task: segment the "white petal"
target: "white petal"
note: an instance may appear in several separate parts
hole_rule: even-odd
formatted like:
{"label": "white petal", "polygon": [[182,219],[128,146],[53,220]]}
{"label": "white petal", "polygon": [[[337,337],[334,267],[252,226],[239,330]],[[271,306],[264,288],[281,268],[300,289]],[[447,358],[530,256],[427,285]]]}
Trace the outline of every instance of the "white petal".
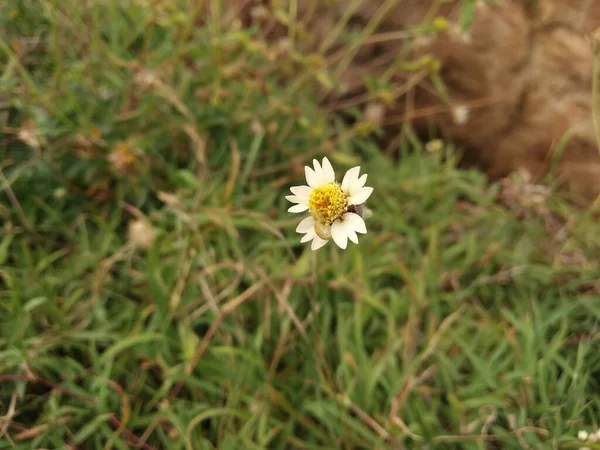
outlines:
{"label": "white petal", "polygon": [[320,164],[317,159],[313,159],[313,164],[314,170],[317,176],[317,185],[320,185],[325,184],[324,177],[324,173],[322,168]]}
{"label": "white petal", "polygon": [[352,186],[357,182],[360,171],[360,166],[357,166],[347,171],[342,181],[342,188],[345,193],[348,194],[351,186]]}
{"label": "white petal", "polygon": [[317,236],[315,236],[311,245],[311,249],[314,251],[317,250],[327,244],[328,241],[322,239]]}
{"label": "white petal", "polygon": [[318,179],[317,175],[314,170],[309,167],[310,166],[305,166],[305,174],[307,182],[310,187],[316,187],[318,184]]}
{"label": "white petal", "polygon": [[308,198],[294,195],[289,195],[285,197],[287,200],[293,203],[306,204],[308,203]]}
{"label": "white petal", "polygon": [[325,183],[330,183],[335,181],[335,173],[333,168],[327,157],[324,157],[322,162],[322,166]]}
{"label": "white petal", "polygon": [[359,178],[350,186],[349,187],[350,195],[353,195],[362,188],[363,188],[366,183],[368,175],[364,174]]}
{"label": "white petal", "polygon": [[295,186],[290,188],[291,192],[295,195],[300,197],[304,197],[308,198],[309,197],[312,190],[309,186]]}
{"label": "white petal", "polygon": [[310,231],[302,237],[301,241],[299,242],[304,243],[313,240],[318,237],[313,229],[312,231]]}
{"label": "white petal", "polygon": [[358,244],[358,237],[356,233],[352,228],[346,227],[346,230],[349,240],[356,244]]}
{"label": "white petal", "polygon": [[347,213],[341,218],[346,227],[346,229],[363,234],[367,233],[366,225],[362,217],[357,214],[353,213]]}
{"label": "white petal", "polygon": [[293,206],[288,209],[288,212],[295,213],[300,213],[308,210],[308,205],[304,204],[298,204]]}
{"label": "white petal", "polygon": [[315,221],[313,217],[309,216],[302,220],[299,224],[296,229],[296,232],[301,233],[307,233],[311,230],[313,230],[314,232]]}
{"label": "white petal", "polygon": [[578,439],[584,441],[588,439],[589,435],[589,433],[588,432],[584,430],[580,430],[578,433]]}
{"label": "white petal", "polygon": [[341,220],[336,220],[331,227],[331,231],[332,237],[335,243],[342,249],[346,249],[348,237],[345,224]]}
{"label": "white petal", "polygon": [[373,187],[363,187],[356,193],[352,195],[348,198],[349,202],[354,205],[358,205],[364,203],[371,195],[373,191]]}
{"label": "white petal", "polygon": [[313,159],[313,167],[316,173],[318,173],[322,171],[321,165],[320,164],[317,159]]}

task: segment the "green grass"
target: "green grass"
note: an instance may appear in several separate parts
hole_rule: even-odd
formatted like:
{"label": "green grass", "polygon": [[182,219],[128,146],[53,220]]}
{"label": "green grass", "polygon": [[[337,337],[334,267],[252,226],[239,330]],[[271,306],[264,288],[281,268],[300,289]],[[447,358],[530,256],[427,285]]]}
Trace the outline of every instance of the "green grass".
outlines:
{"label": "green grass", "polygon": [[[598,262],[600,227],[591,214],[575,210],[557,194],[541,205],[530,205],[509,186],[489,185],[481,173],[456,169],[457,153],[449,144],[437,153],[427,152],[406,126],[395,158],[381,153],[363,121],[352,126],[323,114],[316,101],[324,80],[334,76],[309,57],[261,40],[259,30],[220,24],[218,7],[202,24],[195,23],[186,2],[4,0],[0,10],[0,449],[236,449],[577,449],[576,431],[597,429],[600,385]],[[344,253],[332,244],[315,253],[298,241],[297,217],[286,212],[288,186],[303,183],[303,165],[327,154],[339,173],[359,163],[376,189],[368,205],[375,213],[367,223],[369,233]],[[128,226],[141,219],[155,234],[147,243],[129,236]]]}

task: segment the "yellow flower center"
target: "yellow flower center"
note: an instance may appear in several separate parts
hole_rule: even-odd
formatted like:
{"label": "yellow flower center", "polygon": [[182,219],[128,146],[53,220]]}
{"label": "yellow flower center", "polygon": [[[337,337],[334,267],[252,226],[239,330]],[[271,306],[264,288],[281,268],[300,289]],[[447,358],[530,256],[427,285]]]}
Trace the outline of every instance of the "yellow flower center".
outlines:
{"label": "yellow flower center", "polygon": [[335,220],[341,217],[347,211],[348,205],[348,200],[340,185],[334,182],[317,187],[313,189],[310,195],[308,203],[309,209],[311,214],[316,221],[329,225]]}

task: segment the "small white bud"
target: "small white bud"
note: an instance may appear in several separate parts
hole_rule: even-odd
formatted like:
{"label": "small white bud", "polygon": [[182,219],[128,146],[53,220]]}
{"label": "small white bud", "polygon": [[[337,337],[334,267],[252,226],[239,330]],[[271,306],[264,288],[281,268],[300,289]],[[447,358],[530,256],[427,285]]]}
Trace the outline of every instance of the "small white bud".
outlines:
{"label": "small white bud", "polygon": [[141,248],[147,249],[150,248],[156,236],[155,231],[152,226],[149,222],[143,219],[138,219],[129,223],[129,241],[133,244]]}
{"label": "small white bud", "polygon": [[589,434],[588,432],[584,430],[580,430],[577,435],[579,440],[584,441],[588,440]]}
{"label": "small white bud", "polygon": [[463,125],[466,124],[469,119],[469,115],[470,111],[468,107],[464,105],[459,105],[453,108],[452,109],[452,114],[454,122],[459,125]]}

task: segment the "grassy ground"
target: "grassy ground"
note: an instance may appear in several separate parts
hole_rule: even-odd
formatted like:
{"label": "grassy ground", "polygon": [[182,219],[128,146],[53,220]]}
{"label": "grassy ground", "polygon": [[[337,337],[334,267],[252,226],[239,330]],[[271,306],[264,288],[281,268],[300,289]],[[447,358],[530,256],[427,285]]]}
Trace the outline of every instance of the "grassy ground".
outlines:
{"label": "grassy ground", "polygon": [[[517,179],[490,186],[478,172],[456,170],[456,154],[449,145],[428,153],[406,128],[396,163],[380,152],[361,121],[350,127],[320,113],[314,88],[330,76],[317,59],[266,43],[233,21],[223,26],[217,9],[204,25],[196,25],[186,2],[4,0],[0,5],[0,409],[0,449],[403,449],[577,449],[576,431],[597,429],[600,398],[598,259],[600,228],[588,213],[575,211],[558,195],[536,202],[529,185]],[[298,242],[297,217],[286,212],[288,186],[303,183],[303,168],[313,157],[328,155],[339,172],[359,163],[375,190],[368,206],[375,212],[367,224],[370,232],[344,253],[331,244],[316,253]]]}

